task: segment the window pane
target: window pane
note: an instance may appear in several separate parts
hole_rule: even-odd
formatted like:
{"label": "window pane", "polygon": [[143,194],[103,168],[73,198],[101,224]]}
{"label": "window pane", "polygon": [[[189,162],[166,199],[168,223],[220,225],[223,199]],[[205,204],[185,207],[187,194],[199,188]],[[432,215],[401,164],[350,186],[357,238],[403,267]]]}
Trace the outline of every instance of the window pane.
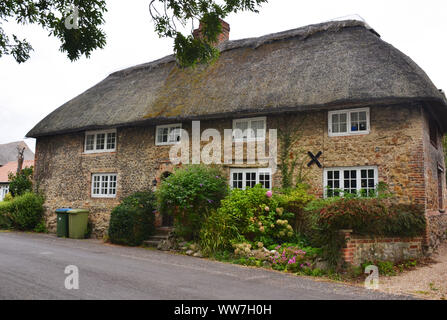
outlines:
{"label": "window pane", "polygon": [[367,176],[367,170],[361,170],[361,178],[366,178]]}
{"label": "window pane", "polygon": [[248,121],[236,121],[235,124],[235,128],[233,129],[239,129],[234,131],[234,135],[236,139],[244,139],[247,137]]}
{"label": "window pane", "polygon": [[270,173],[264,172],[259,174],[259,183],[265,188],[270,189]]}
{"label": "window pane", "polygon": [[108,187],[108,177],[109,176],[105,175],[103,176],[102,177],[101,190],[101,194],[103,195],[107,195]]}
{"label": "window pane", "polygon": [[251,127],[253,135],[253,136],[250,137],[257,138],[263,138],[265,135],[265,131],[264,120],[256,120],[251,122]]}
{"label": "window pane", "polygon": [[246,187],[254,187],[256,184],[256,173],[254,172],[246,172],[245,176],[246,180],[245,183]]}
{"label": "window pane", "polygon": [[96,135],[96,150],[104,150],[105,146],[105,134],[103,133],[101,133]]}
{"label": "window pane", "polygon": [[117,179],[116,175],[111,175],[110,177],[109,190],[109,194],[111,195],[115,195],[116,193],[116,183]]}
{"label": "window pane", "polygon": [[332,132],[334,133],[338,133],[339,131],[339,115],[337,114],[333,114],[332,117]]}
{"label": "window pane", "polygon": [[89,151],[94,150],[94,137],[96,136],[92,135],[87,135],[86,138],[86,150]]}
{"label": "window pane", "polygon": [[356,112],[352,113],[351,114],[351,131],[355,132],[359,130],[358,115],[358,113],[354,113]]}
{"label": "window pane", "polygon": [[359,120],[362,121],[366,121],[367,119],[366,111],[361,111],[363,112],[359,112]]}
{"label": "window pane", "polygon": [[366,131],[367,129],[367,125],[366,121],[364,122],[360,122],[359,125],[359,131]]}
{"label": "window pane", "polygon": [[169,128],[169,134],[168,141],[171,143],[179,142],[180,140],[181,132],[181,128],[179,127],[173,127]]}
{"label": "window pane", "polygon": [[233,173],[232,178],[233,176],[233,188],[237,188],[241,189],[243,188],[242,181],[243,176],[242,173]]}
{"label": "window pane", "polygon": [[108,133],[107,136],[107,149],[115,149],[116,133]]}

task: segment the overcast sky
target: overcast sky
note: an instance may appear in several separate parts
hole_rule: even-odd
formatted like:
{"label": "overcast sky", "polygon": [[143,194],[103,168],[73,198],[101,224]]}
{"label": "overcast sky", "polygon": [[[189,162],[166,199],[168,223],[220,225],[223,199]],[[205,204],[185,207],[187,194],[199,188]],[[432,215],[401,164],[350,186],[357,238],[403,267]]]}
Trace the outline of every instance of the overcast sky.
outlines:
{"label": "overcast sky", "polygon": [[[75,62],[70,62],[66,56],[58,50],[60,43],[55,39],[49,38],[46,31],[34,26],[7,26],[19,30],[19,35],[28,39],[35,48],[27,62],[19,65],[10,57],[0,57],[0,144],[23,139],[25,135],[32,127],[49,113],[61,105],[89,88],[115,71],[138,64],[154,60],[172,53],[172,41],[168,39],[161,39],[155,34],[148,10],[149,0],[107,0],[108,12],[105,17],[106,22],[104,26],[108,39],[105,49],[95,51],[89,59],[83,58]],[[260,14],[244,13],[229,16],[226,20],[231,25],[230,40],[257,36],[321,22],[348,15],[358,14],[381,35],[383,40],[390,43],[412,58],[429,76],[437,87],[447,91],[447,1],[443,0],[385,0],[366,1],[352,0],[271,0],[260,9]],[[25,139],[29,146],[34,150],[35,139]]]}

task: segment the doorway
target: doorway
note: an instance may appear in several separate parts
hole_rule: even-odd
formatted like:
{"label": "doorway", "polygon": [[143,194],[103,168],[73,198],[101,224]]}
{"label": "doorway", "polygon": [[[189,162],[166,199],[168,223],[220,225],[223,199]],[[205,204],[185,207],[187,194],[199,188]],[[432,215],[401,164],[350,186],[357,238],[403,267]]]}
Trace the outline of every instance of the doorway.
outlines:
{"label": "doorway", "polygon": [[[174,216],[170,215],[163,215],[162,218],[162,227],[173,227],[174,225]],[[164,180],[172,174],[172,172],[166,171],[165,171],[161,174],[160,179],[161,183]]]}

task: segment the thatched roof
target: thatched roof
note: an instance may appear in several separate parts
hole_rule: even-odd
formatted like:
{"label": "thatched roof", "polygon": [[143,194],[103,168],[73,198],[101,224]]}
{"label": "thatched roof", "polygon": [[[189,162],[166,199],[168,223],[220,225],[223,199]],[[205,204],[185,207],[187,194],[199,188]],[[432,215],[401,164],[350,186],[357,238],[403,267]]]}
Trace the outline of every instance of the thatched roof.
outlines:
{"label": "thatched roof", "polygon": [[381,40],[379,35],[362,22],[353,20],[328,22],[255,38],[224,42],[220,46],[221,54],[219,59],[211,65],[185,69],[179,68],[172,56],[116,72],[85,92],[58,108],[34,127],[26,136],[33,137],[91,129],[207,118],[232,117],[253,114],[267,114],[289,111],[298,111],[349,105],[389,104],[413,101],[421,101],[434,105],[434,109],[444,120],[443,126],[447,127],[447,102],[425,73],[411,59],[389,44]]}
{"label": "thatched roof", "polygon": [[15,141],[17,142],[13,142],[5,144],[0,144],[0,166],[4,165],[9,162],[13,161],[17,161],[18,153],[17,147],[23,148],[25,148],[24,155],[24,160],[34,160],[34,154],[29,148],[27,144],[23,141]]}

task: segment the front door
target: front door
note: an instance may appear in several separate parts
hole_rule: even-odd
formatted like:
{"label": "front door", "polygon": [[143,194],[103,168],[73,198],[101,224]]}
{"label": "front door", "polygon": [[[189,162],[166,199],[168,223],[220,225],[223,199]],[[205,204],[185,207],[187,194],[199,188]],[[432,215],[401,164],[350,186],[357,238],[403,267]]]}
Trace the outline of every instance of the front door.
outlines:
{"label": "front door", "polygon": [[174,219],[173,215],[164,215],[162,218],[162,226],[165,227],[173,227],[174,225]]}

